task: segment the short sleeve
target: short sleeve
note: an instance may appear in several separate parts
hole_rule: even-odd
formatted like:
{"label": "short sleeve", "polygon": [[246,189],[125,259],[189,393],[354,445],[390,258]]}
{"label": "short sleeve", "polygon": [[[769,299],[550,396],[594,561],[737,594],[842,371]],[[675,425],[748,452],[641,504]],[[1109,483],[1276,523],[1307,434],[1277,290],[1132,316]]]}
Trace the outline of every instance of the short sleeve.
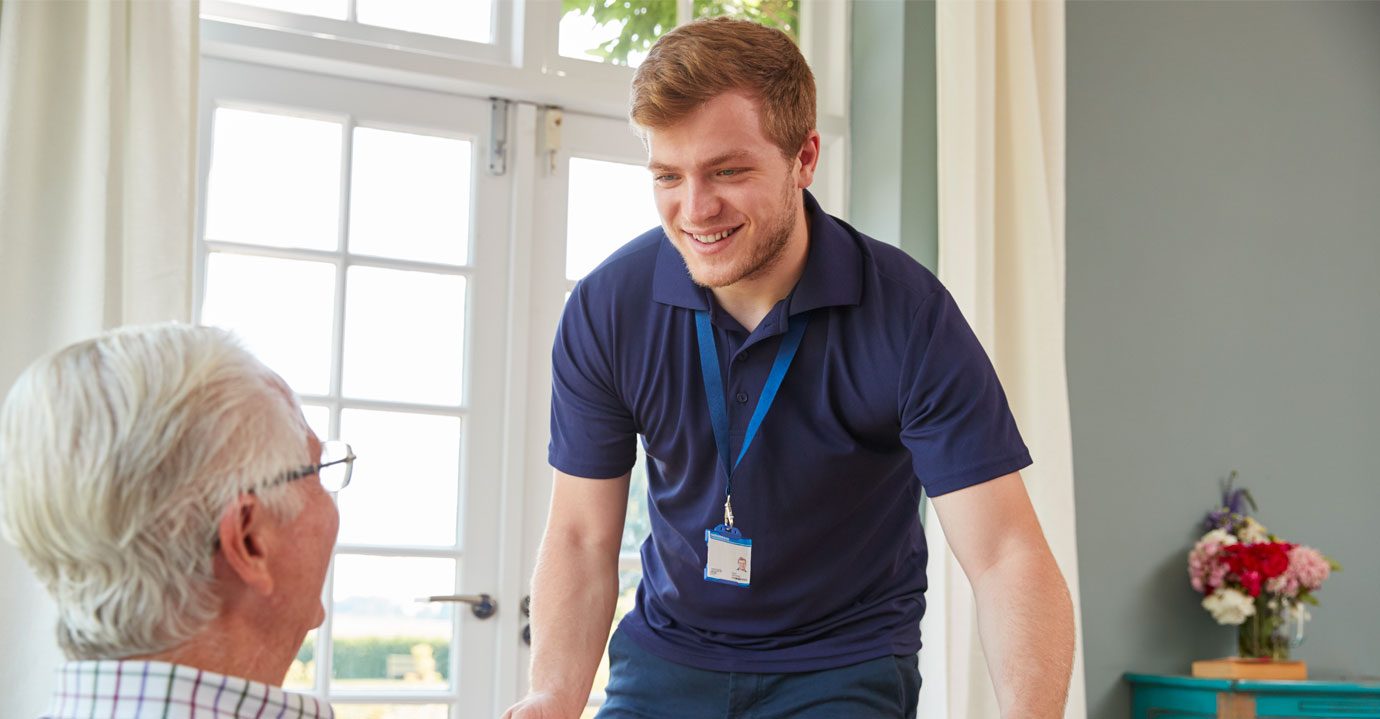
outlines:
{"label": "short sleeve", "polygon": [[591,309],[587,289],[582,283],[575,290],[568,301],[553,344],[549,461],[553,468],[574,476],[598,479],[620,477],[631,469],[636,459],[636,428],[631,414],[618,394],[616,374],[609,357],[611,343],[604,339],[611,335],[609,327],[598,327]]}
{"label": "short sleeve", "polygon": [[930,295],[915,313],[903,360],[899,396],[902,443],[910,450],[915,471],[929,496],[936,496],[1013,473],[1031,464],[1029,452],[1021,439],[1005,395],[988,356],[947,290],[939,289]]}

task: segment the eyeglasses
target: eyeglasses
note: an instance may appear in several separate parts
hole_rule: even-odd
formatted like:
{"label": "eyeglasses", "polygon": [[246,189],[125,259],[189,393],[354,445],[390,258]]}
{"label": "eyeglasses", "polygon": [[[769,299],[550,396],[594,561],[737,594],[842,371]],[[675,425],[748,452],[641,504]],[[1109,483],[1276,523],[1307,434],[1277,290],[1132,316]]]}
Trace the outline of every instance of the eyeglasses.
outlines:
{"label": "eyeglasses", "polygon": [[321,463],[305,466],[287,472],[253,488],[250,492],[257,492],[276,487],[291,481],[317,475],[324,489],[330,492],[338,492],[349,484],[352,474],[353,463],[356,458],[349,444],[338,440],[332,440],[321,443]]}

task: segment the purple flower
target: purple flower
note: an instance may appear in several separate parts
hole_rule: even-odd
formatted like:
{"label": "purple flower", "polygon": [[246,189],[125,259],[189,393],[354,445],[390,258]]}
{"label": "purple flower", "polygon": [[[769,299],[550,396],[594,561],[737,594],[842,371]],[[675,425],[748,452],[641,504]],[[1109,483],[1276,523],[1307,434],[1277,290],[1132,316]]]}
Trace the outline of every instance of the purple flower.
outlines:
{"label": "purple flower", "polygon": [[1205,530],[1209,531],[1220,528],[1224,528],[1230,525],[1230,511],[1224,507],[1210,512],[1205,519],[1203,525]]}
{"label": "purple flower", "polygon": [[1233,487],[1238,474],[1234,469],[1221,484],[1221,505],[1208,514],[1203,523],[1205,530],[1221,528],[1226,529],[1234,533],[1239,529],[1250,512],[1256,509],[1255,503],[1248,489]]}
{"label": "purple flower", "polygon": [[1224,494],[1223,501],[1224,506],[1233,514],[1246,515],[1246,505],[1250,498],[1249,491],[1243,488],[1231,489],[1229,484],[1227,490]]}

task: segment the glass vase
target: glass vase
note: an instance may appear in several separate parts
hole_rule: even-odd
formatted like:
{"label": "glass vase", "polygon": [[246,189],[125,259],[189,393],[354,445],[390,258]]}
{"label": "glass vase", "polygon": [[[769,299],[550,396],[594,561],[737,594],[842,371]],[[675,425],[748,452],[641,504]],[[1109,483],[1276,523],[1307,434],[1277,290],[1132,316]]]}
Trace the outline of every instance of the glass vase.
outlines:
{"label": "glass vase", "polygon": [[1293,642],[1286,629],[1284,619],[1285,605],[1277,599],[1268,599],[1263,592],[1256,600],[1256,612],[1238,627],[1238,652],[1240,657],[1281,661],[1288,660]]}

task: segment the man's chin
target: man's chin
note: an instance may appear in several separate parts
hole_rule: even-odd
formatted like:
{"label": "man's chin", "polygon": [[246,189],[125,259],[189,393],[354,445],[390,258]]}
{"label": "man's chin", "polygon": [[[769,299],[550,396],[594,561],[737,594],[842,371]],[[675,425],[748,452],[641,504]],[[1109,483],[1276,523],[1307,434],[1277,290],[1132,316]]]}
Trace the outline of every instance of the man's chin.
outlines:
{"label": "man's chin", "polygon": [[691,277],[692,281],[699,287],[712,290],[727,286],[732,283],[722,281],[712,277],[704,277],[692,272]]}
{"label": "man's chin", "polygon": [[717,289],[729,286],[741,279],[741,273],[734,272],[735,268],[707,267],[698,263],[687,263],[687,270],[693,282],[698,286],[709,289]]}

